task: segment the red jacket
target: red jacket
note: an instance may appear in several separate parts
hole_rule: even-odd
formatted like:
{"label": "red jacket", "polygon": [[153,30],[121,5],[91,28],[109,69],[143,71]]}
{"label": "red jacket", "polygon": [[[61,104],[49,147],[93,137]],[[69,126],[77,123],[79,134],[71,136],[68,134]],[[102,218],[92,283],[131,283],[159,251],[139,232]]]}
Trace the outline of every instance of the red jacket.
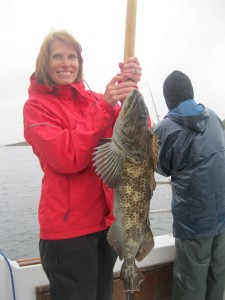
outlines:
{"label": "red jacket", "polygon": [[94,148],[102,137],[111,137],[114,124],[120,109],[119,105],[113,108],[103,99],[103,95],[86,90],[83,83],[75,83],[68,86],[56,86],[49,87],[36,83],[32,75],[29,91],[29,99],[24,106],[24,135],[27,142],[32,145],[33,150],[39,159],[41,167],[44,172],[38,214],[40,226],[40,239],[62,239],[71,238],[103,230],[111,226],[114,220],[112,209],[113,191],[107,188],[96,174],[92,162],[92,156]]}

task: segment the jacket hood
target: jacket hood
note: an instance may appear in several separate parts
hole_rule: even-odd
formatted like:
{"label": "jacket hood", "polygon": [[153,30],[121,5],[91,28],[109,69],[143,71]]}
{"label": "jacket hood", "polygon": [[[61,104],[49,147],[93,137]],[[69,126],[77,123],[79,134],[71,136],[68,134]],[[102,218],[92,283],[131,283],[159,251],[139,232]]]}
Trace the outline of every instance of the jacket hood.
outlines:
{"label": "jacket hood", "polygon": [[180,71],[173,71],[165,80],[163,86],[163,92],[166,103],[168,108],[171,109],[175,107],[181,102],[189,99],[193,99],[194,97],[194,93],[191,81],[190,81],[189,77]]}
{"label": "jacket hood", "polygon": [[209,118],[209,114],[207,109],[201,104],[197,104],[194,99],[190,99],[180,103],[177,107],[171,110],[167,115],[168,118],[179,124],[198,132],[204,132],[207,123]]}

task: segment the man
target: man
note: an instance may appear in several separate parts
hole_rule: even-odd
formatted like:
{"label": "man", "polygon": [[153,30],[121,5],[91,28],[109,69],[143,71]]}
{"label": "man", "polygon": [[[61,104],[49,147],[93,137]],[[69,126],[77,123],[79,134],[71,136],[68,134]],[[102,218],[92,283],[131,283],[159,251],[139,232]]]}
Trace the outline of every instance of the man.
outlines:
{"label": "man", "polygon": [[166,79],[163,86],[164,97],[169,110],[165,118],[157,124],[155,132],[159,140],[159,159],[157,172],[165,176],[171,176],[172,190],[173,233],[175,238],[176,254],[174,265],[173,286],[173,300],[223,300],[225,281],[225,141],[224,128],[221,120],[213,111],[195,102],[192,84],[188,76],[179,71],[173,71]]}

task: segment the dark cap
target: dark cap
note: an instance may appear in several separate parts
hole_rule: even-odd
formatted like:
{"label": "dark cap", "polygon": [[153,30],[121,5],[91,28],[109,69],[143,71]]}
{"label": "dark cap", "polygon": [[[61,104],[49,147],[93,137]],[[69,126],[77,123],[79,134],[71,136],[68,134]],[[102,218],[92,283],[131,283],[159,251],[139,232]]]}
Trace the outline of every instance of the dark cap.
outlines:
{"label": "dark cap", "polygon": [[163,92],[166,103],[168,108],[170,109],[174,108],[180,103],[183,101],[194,98],[194,93],[193,89],[192,84],[188,76],[183,73],[179,71],[173,71],[165,80],[163,86]]}

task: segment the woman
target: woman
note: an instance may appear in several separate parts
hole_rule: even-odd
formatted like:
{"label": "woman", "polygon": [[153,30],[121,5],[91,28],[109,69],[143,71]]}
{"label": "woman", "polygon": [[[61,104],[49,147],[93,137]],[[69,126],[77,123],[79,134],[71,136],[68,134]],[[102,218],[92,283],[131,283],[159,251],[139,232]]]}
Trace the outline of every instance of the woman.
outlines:
{"label": "woman", "polygon": [[83,62],[80,45],[69,32],[61,31],[49,33],[44,40],[37,58],[35,72],[31,77],[29,91],[29,99],[24,106],[24,135],[27,142],[32,145],[33,151],[39,159],[44,174],[42,182],[41,195],[38,214],[40,226],[40,254],[43,268],[50,282],[51,299],[56,300],[108,300],[112,299],[113,285],[113,272],[116,256],[106,239],[107,230],[114,221],[112,209],[113,194],[111,190],[107,188],[96,174],[92,162],[92,155],[101,138],[111,137],[114,124],[120,110],[119,100],[122,103],[141,77],[141,68],[136,57],[129,58],[123,63],[118,64],[122,73],[113,77],[106,87],[103,95],[86,89],[82,78],[83,74]]}

